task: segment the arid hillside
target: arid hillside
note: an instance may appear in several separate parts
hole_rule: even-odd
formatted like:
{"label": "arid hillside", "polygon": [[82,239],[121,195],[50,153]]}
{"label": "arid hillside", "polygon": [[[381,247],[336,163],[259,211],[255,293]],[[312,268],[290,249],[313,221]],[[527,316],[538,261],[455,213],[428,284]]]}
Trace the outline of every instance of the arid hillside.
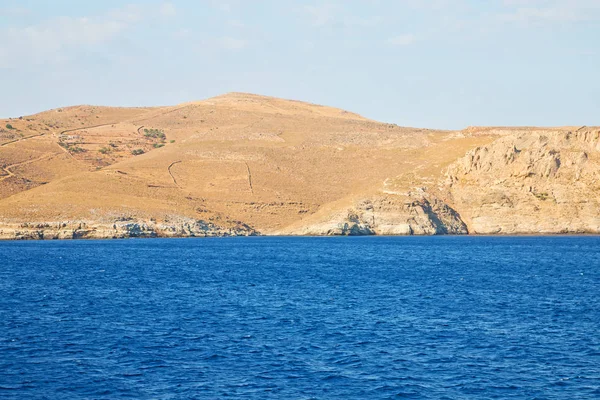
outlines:
{"label": "arid hillside", "polygon": [[305,103],[248,94],[235,93],[171,107],[123,108],[76,106],[0,121],[0,238],[78,238],[149,237],[275,234],[423,234],[600,232],[599,185],[600,129],[591,127],[537,128],[470,128],[460,131],[442,131],[401,127],[373,121],[347,111]]}

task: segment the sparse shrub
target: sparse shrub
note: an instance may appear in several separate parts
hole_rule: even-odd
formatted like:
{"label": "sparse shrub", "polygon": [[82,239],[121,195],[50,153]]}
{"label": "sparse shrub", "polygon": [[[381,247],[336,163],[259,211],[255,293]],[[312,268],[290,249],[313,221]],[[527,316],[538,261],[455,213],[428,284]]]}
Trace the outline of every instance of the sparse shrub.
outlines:
{"label": "sparse shrub", "polygon": [[76,146],[69,146],[69,151],[72,153],[85,153],[87,150],[82,147]]}
{"label": "sparse shrub", "polygon": [[175,143],[175,140],[170,140],[170,143]]}
{"label": "sparse shrub", "polygon": [[155,148],[159,148],[164,147],[164,144],[162,143],[157,143],[153,144],[154,149]]}
{"label": "sparse shrub", "polygon": [[142,149],[135,149],[131,151],[131,154],[135,156],[140,155],[145,153],[146,152]]}
{"label": "sparse shrub", "polygon": [[109,146],[113,148],[117,148],[118,146],[116,143],[112,142],[111,143],[110,141]]}
{"label": "sparse shrub", "polygon": [[68,145],[67,150],[73,153],[82,153],[87,151],[87,150],[81,147],[75,145],[73,146],[69,146]]}
{"label": "sparse shrub", "polygon": [[10,124],[6,124],[6,128],[10,130],[16,129]]}
{"label": "sparse shrub", "polygon": [[106,154],[110,152],[111,150],[111,148],[107,147],[103,147],[98,150],[101,154]]}
{"label": "sparse shrub", "polygon": [[144,129],[145,134],[143,135],[147,138],[160,139],[164,141],[166,138],[166,136],[162,130],[156,129]]}

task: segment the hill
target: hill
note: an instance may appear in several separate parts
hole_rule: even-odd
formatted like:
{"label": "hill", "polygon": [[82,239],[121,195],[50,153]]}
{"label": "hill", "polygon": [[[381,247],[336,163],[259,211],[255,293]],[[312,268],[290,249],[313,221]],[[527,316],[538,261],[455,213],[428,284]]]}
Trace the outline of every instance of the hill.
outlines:
{"label": "hill", "polygon": [[459,132],[409,128],[377,122],[343,110],[296,101],[239,93],[233,93],[201,101],[166,107],[142,108],[123,108],[80,106],[56,109],[29,116],[0,121],[0,238],[42,238],[187,236],[281,234],[419,234],[600,232],[598,163],[600,128],[588,127],[536,128],[468,128]]}

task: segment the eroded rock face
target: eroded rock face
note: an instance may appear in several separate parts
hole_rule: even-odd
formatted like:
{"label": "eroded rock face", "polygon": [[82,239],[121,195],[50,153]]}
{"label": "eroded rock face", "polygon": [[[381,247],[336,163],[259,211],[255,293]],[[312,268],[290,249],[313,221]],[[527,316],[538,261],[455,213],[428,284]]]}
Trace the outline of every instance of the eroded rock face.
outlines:
{"label": "eroded rock face", "polygon": [[467,227],[456,211],[440,200],[432,197],[408,198],[402,196],[385,195],[360,201],[353,207],[326,217],[321,221],[288,231],[287,234],[306,235],[425,235],[448,234],[468,234]]}
{"label": "eroded rock face", "polygon": [[452,195],[454,204],[468,224],[470,232],[479,234],[556,233],[600,233],[600,131],[583,129],[575,132],[530,133],[503,137],[488,146],[474,149],[449,167],[446,174],[447,184]]}
{"label": "eroded rock face", "polygon": [[179,237],[235,236],[251,236],[259,234],[255,230],[242,223],[225,226],[220,226],[210,222],[182,218],[172,222],[140,221],[115,221],[111,223],[106,223],[90,221],[83,222],[75,221],[13,224],[0,224],[0,239],[9,240],[50,239],[92,239],[125,238]]}
{"label": "eroded rock face", "polygon": [[384,184],[383,194],[357,202],[354,206],[321,216],[319,220],[307,220],[304,226],[292,228],[286,233],[312,235],[396,235],[473,234],[533,234],[600,233],[600,130],[583,128],[576,131],[559,130],[506,132],[487,146],[474,148],[447,168],[445,175],[436,182],[415,176],[410,179],[396,179],[410,184],[391,189]]}

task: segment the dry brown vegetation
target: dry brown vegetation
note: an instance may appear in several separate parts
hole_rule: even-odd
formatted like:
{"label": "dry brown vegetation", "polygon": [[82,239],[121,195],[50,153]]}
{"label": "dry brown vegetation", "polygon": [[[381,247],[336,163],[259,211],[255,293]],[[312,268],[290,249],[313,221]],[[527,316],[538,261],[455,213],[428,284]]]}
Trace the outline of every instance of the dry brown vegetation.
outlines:
{"label": "dry brown vegetation", "polygon": [[[301,228],[325,219],[339,211],[352,208],[359,200],[381,195],[411,198],[422,190],[453,206],[452,193],[439,185],[448,166],[475,148],[488,145],[500,137],[536,129],[472,128],[461,131],[443,131],[401,127],[378,122],[335,108],[248,94],[233,93],[206,100],[169,107],[143,108],[121,108],[81,106],[52,110],[31,116],[0,121],[2,126],[11,125],[12,129],[0,128],[0,223],[18,225],[34,222],[84,221],[109,225],[115,221],[128,221],[166,223],[180,219],[209,222],[221,226],[247,226],[259,233],[298,233]],[[568,132],[578,128],[560,128]]]}

